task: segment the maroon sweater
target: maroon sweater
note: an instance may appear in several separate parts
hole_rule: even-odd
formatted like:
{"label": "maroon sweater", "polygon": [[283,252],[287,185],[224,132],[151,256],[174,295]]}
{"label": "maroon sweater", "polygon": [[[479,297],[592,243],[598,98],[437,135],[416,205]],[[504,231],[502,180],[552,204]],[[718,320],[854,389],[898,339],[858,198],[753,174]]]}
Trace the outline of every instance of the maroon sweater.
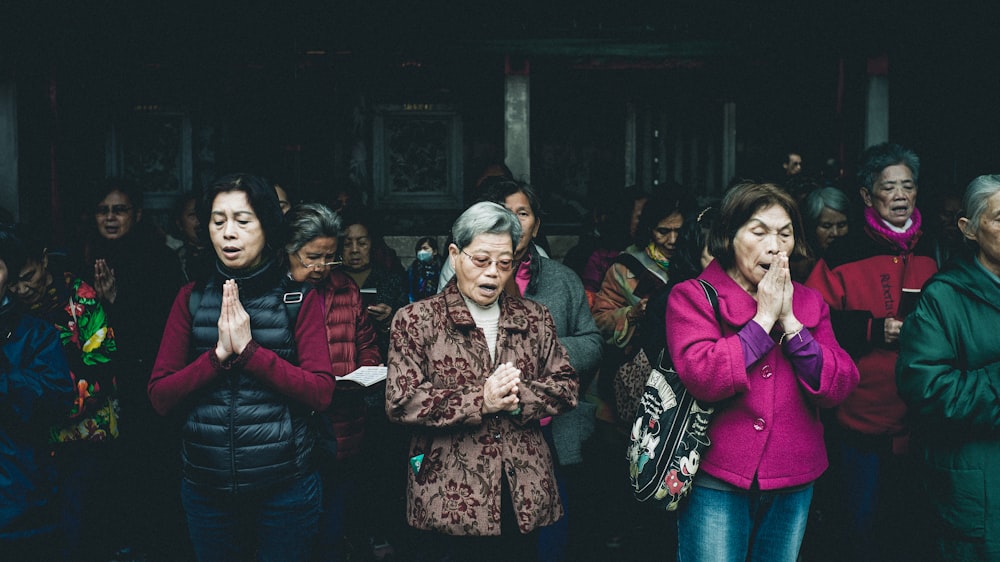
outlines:
{"label": "maroon sweater", "polygon": [[[299,366],[292,365],[270,350],[259,346],[253,340],[235,361],[243,365],[243,369],[281,393],[315,410],[324,410],[329,406],[335,385],[325,339],[320,295],[311,290],[304,300],[295,328]],[[190,283],[181,288],[172,306],[148,386],[149,395],[154,409],[163,416],[169,413],[186,397],[229,371],[223,369],[212,350],[204,353],[190,361],[189,356],[192,343],[192,318],[188,305],[194,283]]]}

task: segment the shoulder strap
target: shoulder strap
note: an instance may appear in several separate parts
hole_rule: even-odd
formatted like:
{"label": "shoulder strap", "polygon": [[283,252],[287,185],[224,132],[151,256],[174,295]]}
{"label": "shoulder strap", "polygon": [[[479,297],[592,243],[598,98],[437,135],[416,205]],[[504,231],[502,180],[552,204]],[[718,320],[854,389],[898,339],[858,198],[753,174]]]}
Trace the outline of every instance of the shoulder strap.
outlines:
{"label": "shoulder strap", "polygon": [[618,255],[615,259],[613,263],[618,263],[624,265],[638,280],[635,288],[632,293],[640,298],[644,298],[665,286],[665,282],[659,277],[653,273],[635,256],[626,252]]}
{"label": "shoulder strap", "polygon": [[702,287],[708,300],[712,304],[716,320],[721,326],[722,322],[718,299],[718,294],[715,288],[708,282],[699,278],[698,280]]}
{"label": "shoulder strap", "polygon": [[297,318],[306,294],[312,289],[312,284],[308,282],[297,283],[290,278],[286,278],[286,282],[284,284],[286,291],[283,296],[283,300],[290,323],[291,328],[294,330],[297,320]]}
{"label": "shoulder strap", "polygon": [[[721,313],[719,307],[717,290],[708,282],[699,278],[698,280],[702,287],[707,299],[712,305],[717,323],[721,326],[722,322]],[[655,363],[662,369],[667,368],[671,368],[672,361],[668,354],[665,345],[660,351]]]}
{"label": "shoulder strap", "polygon": [[[290,326],[294,329],[301,306],[306,294],[312,289],[312,285],[308,282],[304,282],[296,286],[295,282],[290,279],[285,284],[286,291],[283,295],[283,301],[286,307],[286,313],[290,322]],[[197,283],[193,288],[189,300],[189,312],[193,315],[200,304],[203,294],[203,288]]]}

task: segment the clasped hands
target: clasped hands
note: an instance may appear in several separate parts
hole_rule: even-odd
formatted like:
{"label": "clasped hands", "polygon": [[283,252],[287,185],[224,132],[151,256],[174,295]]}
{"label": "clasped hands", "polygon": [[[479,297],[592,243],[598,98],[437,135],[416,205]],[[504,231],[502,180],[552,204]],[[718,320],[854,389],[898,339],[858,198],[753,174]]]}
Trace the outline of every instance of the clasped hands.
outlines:
{"label": "clasped hands", "polygon": [[791,334],[798,333],[803,327],[794,314],[792,306],[794,290],[789,267],[789,260],[786,252],[779,252],[772,261],[770,267],[758,284],[756,296],[757,304],[757,312],[753,320],[767,332],[770,332],[776,323],[780,324],[785,334]]}
{"label": "clasped hands", "polygon": [[487,414],[497,413],[502,411],[513,412],[519,409],[518,387],[521,371],[508,362],[498,366],[494,373],[486,379],[483,390],[483,400],[482,413]]}
{"label": "clasped hands", "polygon": [[216,356],[221,363],[233,356],[237,356],[243,352],[251,340],[250,318],[239,299],[239,290],[235,280],[230,279],[224,282],[221,308],[218,323],[218,333],[219,337],[215,352]]}

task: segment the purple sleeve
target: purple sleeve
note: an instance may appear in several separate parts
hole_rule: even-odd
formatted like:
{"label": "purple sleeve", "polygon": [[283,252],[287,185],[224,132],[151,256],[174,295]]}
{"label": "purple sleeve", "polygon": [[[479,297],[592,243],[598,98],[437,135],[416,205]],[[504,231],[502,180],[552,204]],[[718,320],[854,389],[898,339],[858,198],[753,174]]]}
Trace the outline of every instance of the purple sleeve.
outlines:
{"label": "purple sleeve", "polygon": [[798,378],[814,390],[819,390],[823,361],[822,350],[820,345],[807,328],[803,327],[799,334],[785,338],[782,345],[786,355],[791,363]]}
{"label": "purple sleeve", "polygon": [[761,326],[753,321],[749,321],[738,333],[743,353],[745,367],[748,368],[759,360],[771,350],[775,345],[774,341],[767,332],[765,332]]}

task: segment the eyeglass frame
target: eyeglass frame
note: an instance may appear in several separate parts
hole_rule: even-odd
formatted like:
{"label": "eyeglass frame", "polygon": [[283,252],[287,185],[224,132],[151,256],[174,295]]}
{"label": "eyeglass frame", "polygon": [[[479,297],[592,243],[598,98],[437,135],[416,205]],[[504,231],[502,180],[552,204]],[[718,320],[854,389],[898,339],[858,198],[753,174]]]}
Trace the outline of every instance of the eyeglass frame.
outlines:
{"label": "eyeglass frame", "polygon": [[132,211],[135,207],[134,205],[118,204],[113,205],[96,205],[94,211],[95,216],[107,216],[111,215],[118,216],[122,216],[127,214]]}
{"label": "eyeglass frame", "polygon": [[337,260],[337,261],[306,264],[304,260],[298,255],[298,251],[292,253],[304,268],[310,271],[317,271],[317,270],[330,268],[342,264],[342,260]]}
{"label": "eyeglass frame", "polygon": [[[463,249],[460,249],[460,252],[467,256],[472,264],[479,269],[486,269],[495,264],[498,271],[512,271],[514,264],[514,258],[503,258],[495,260],[486,255],[482,255],[479,257],[484,257],[489,260],[485,265],[480,265],[476,262],[476,258],[472,255],[468,253]],[[502,266],[501,261],[507,261],[510,263],[506,266]]]}

